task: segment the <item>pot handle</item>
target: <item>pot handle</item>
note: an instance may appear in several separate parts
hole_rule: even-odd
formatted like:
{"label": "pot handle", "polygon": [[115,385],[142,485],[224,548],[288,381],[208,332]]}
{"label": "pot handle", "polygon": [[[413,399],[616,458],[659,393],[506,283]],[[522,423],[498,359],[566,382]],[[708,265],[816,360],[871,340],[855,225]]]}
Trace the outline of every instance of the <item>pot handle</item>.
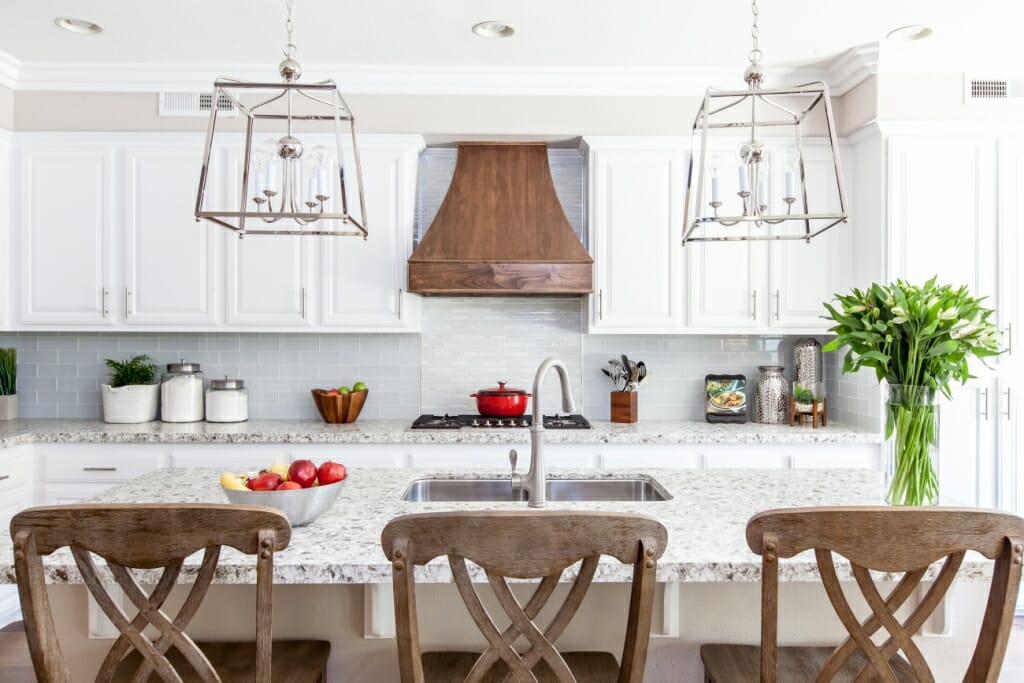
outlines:
{"label": "pot handle", "polygon": [[475,394],[471,394],[470,397],[477,398],[478,396],[478,394],[474,393]]}

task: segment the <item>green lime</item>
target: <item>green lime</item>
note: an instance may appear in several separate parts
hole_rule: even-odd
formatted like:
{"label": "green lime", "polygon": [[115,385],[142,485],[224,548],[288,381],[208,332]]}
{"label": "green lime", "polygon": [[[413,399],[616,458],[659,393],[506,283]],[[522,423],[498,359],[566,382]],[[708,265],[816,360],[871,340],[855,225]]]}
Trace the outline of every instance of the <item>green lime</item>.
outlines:
{"label": "green lime", "polygon": [[365,391],[369,388],[367,386],[364,382],[359,381],[354,384],[351,391],[357,392],[361,391]]}
{"label": "green lime", "polygon": [[342,395],[346,395],[351,393],[351,389],[345,386],[343,386],[338,388],[338,392]]}

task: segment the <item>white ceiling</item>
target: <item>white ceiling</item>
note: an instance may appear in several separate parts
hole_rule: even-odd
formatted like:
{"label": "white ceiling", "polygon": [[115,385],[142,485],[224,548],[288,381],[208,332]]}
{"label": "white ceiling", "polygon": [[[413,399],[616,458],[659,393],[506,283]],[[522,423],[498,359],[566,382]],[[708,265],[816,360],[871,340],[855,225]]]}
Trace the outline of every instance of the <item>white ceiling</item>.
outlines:
{"label": "white ceiling", "polygon": [[[320,65],[373,67],[552,68],[672,69],[735,70],[738,84],[749,48],[750,4],[745,0],[339,0],[296,0],[294,24],[299,59],[308,67]],[[280,58],[284,35],[284,0],[0,0],[0,49],[28,72],[34,67],[68,65],[87,78],[88,70],[99,65],[223,68],[225,74],[232,64],[273,67]],[[1016,0],[862,0],[763,0],[761,7],[761,44],[771,77],[771,67],[826,67],[850,47],[881,41],[895,62],[913,70],[927,70],[931,64],[973,62],[1000,64],[1000,55],[1012,56],[1024,10]],[[897,45],[883,41],[886,31],[910,23],[929,23],[935,36],[919,44]],[[470,32],[471,25],[485,19],[499,19],[514,25],[517,34],[507,40],[483,40]],[[58,29],[52,19],[67,15],[99,23],[106,29],[99,35],[78,35]]]}
{"label": "white ceiling", "polygon": [[[296,0],[294,24],[300,59],[311,63],[395,65],[726,66],[742,68],[749,46],[750,4],[742,0],[313,0]],[[284,0],[0,0],[0,49],[23,62],[275,63],[284,40]],[[1008,13],[1021,12],[1013,0],[919,0],[910,2],[897,0],[764,0],[761,7],[762,45],[767,63],[804,64],[829,60],[850,47],[879,40],[891,29],[909,23],[927,23],[935,27],[934,41],[952,37],[987,42],[1013,36],[1020,26]],[[504,19],[518,30],[511,39],[483,40],[470,32],[470,25],[484,19]],[[95,37],[69,33],[54,27],[53,18],[67,15],[96,22],[106,29]]]}

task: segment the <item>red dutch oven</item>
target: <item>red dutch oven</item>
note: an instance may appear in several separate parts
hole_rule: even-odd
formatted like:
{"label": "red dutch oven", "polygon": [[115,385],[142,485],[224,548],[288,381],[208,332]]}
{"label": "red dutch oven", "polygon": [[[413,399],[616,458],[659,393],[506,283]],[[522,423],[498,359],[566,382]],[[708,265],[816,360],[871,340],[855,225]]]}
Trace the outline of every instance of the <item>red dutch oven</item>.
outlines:
{"label": "red dutch oven", "polygon": [[506,381],[499,381],[497,388],[482,389],[471,395],[476,401],[479,414],[486,417],[515,417],[523,415],[527,406],[527,399],[533,395],[521,389],[506,388]]}

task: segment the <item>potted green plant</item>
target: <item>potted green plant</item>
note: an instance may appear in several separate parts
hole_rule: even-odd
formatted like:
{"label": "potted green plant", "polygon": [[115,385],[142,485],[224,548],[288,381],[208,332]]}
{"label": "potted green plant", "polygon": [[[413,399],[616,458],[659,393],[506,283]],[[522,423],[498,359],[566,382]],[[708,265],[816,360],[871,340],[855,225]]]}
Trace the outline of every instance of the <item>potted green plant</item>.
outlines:
{"label": "potted green plant", "polygon": [[110,383],[101,385],[104,421],[110,423],[138,423],[156,420],[158,414],[159,386],[156,382],[157,366],[148,355],[138,355],[123,361],[106,359],[105,363],[111,370]]}
{"label": "potted green plant", "polygon": [[12,420],[18,418],[18,408],[16,391],[17,375],[17,354],[15,348],[0,348],[0,420]]}
{"label": "potted green plant", "polygon": [[847,347],[842,372],[855,372],[862,368],[872,368],[879,381],[885,380],[888,385],[886,436],[890,443],[889,485],[886,499],[892,504],[912,505],[933,504],[938,500],[938,482],[933,462],[937,445],[937,391],[951,398],[950,382],[964,383],[970,378],[969,357],[983,359],[1001,354],[998,329],[990,320],[993,311],[982,306],[982,300],[972,297],[965,286],[938,285],[934,277],[920,287],[900,280],[887,286],[872,284],[865,292],[855,288],[849,295],[836,295],[840,307],[824,304],[830,315],[824,317],[837,323],[830,329],[838,336],[824,347],[825,352]]}

